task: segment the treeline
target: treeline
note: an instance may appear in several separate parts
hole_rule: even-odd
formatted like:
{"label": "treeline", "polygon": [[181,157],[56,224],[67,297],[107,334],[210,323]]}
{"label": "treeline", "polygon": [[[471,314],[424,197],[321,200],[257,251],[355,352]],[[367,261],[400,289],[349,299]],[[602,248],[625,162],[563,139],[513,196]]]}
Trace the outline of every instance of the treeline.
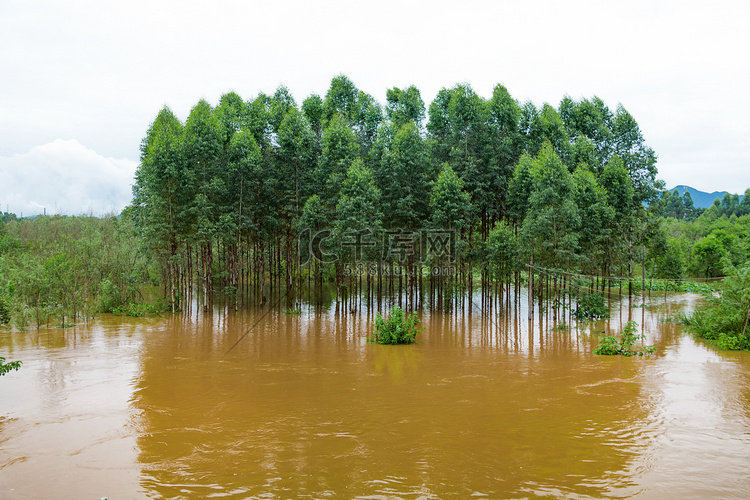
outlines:
{"label": "treeline", "polygon": [[[157,115],[142,142],[133,202],[123,215],[132,219],[149,251],[165,270],[169,302],[176,308],[195,283],[208,304],[215,286],[231,296],[245,287],[266,282],[291,287],[305,279],[345,281],[348,263],[376,262],[375,277],[368,273],[366,280],[393,279],[393,268],[411,270],[402,279],[422,281],[421,265],[450,264],[456,273],[448,279],[469,280],[479,273],[487,280],[517,280],[526,264],[602,275],[630,273],[635,262],[645,263],[647,240],[655,227],[643,205],[657,198],[656,155],[645,143],[636,121],[621,105],[611,111],[598,97],[576,101],[566,96],[557,107],[516,102],[502,85],[496,85],[489,100],[480,96],[466,83],[442,89],[427,109],[416,86],[388,89],[384,107],[344,76],[336,76],[324,97],[314,94],[298,104],[285,87],[247,100],[232,92],[222,95],[216,107],[201,99],[183,122],[166,106]],[[404,235],[435,230],[455,232],[456,260],[429,248],[420,254],[407,245],[394,252],[387,242],[397,231]],[[313,258],[305,267],[307,244],[299,245],[299,235],[308,229],[313,237],[328,229],[325,250],[342,250],[333,262]]]}
{"label": "treeline", "polygon": [[698,217],[691,220],[686,218],[679,219],[666,210],[658,231],[652,241],[654,252],[663,255],[657,268],[663,278],[678,279],[687,277],[714,278],[732,274],[735,268],[743,267],[750,258],[750,212],[745,211],[744,200],[750,201],[748,189],[742,203],[724,203],[725,199],[739,197],[726,194],[722,200],[717,199],[711,207],[704,209]]}
{"label": "treeline", "polygon": [[142,301],[144,286],[161,282],[158,268],[149,267],[149,258],[139,251],[140,242],[131,224],[115,217],[83,217],[42,216],[32,219],[7,218],[7,223],[0,221],[0,324],[12,324],[21,329],[45,325],[66,326],[92,316],[98,312],[108,312],[132,301]]}
{"label": "treeline", "polygon": [[750,214],[750,189],[746,190],[742,197],[736,194],[725,193],[722,198],[716,198],[711,206],[707,209],[703,209],[695,207],[689,191],[687,191],[680,197],[678,189],[671,191],[666,190],[662,192],[660,197],[656,204],[655,211],[666,217],[670,217],[678,219],[694,220],[707,210],[711,210],[714,215],[721,216],[725,216],[729,217],[733,215],[739,217]]}

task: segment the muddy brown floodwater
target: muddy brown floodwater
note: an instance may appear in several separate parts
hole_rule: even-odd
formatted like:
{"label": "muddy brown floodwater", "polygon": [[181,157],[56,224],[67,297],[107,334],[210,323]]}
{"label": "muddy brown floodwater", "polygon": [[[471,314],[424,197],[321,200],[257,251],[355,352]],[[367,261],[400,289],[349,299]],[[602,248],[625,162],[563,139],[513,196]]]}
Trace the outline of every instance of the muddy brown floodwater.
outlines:
{"label": "muddy brown floodwater", "polygon": [[[639,307],[640,297],[612,302],[612,319],[594,323],[557,324],[547,311],[529,323],[522,296],[517,307],[490,307],[479,296],[446,310],[425,308],[420,344],[409,346],[373,346],[364,341],[374,313],[372,308],[303,307],[300,316],[259,308],[238,312],[217,310],[208,316],[198,312],[157,319],[102,317],[83,327],[0,334],[0,356],[24,361],[21,370],[0,378],[0,495],[2,499],[266,498],[744,498],[750,490],[750,358],[747,353],[715,352],[662,320],[668,315],[693,308],[698,296],[680,294],[646,298],[647,307]],[[591,354],[603,329],[617,332],[628,318],[637,321],[659,353],[647,358],[602,357]]]}

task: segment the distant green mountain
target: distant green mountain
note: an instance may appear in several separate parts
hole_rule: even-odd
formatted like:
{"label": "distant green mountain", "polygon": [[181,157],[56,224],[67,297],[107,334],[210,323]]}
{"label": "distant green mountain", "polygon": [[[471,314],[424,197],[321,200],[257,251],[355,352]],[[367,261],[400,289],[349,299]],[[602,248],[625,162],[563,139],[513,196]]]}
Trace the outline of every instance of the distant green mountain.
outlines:
{"label": "distant green mountain", "polygon": [[[716,198],[723,198],[724,194],[729,193],[726,191],[717,191],[709,193],[698,190],[689,186],[679,185],[670,189],[670,191],[677,189],[680,195],[684,195],[685,191],[689,191],[695,207],[698,208],[707,208],[711,206]],[[740,199],[743,198],[741,194]]]}

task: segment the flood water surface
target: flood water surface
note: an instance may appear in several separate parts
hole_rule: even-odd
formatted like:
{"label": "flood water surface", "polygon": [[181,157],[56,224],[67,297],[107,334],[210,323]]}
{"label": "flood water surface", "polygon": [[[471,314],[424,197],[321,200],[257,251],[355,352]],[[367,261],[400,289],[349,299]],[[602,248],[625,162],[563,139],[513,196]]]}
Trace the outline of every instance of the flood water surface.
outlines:
{"label": "flood water surface", "polygon": [[[302,308],[301,315],[288,315],[274,308],[196,313],[156,319],[99,318],[88,326],[36,332],[0,333],[0,356],[25,362],[20,370],[0,378],[0,498],[597,498],[744,498],[750,487],[750,357],[745,353],[714,352],[663,321],[665,316],[694,306],[695,295],[647,298],[648,308],[627,300],[613,304],[612,320],[595,323],[555,322],[548,313],[529,322],[525,310],[491,309],[477,298],[449,310],[423,311],[419,345],[385,346],[366,344],[373,308]],[[591,355],[603,330],[616,332],[631,318],[658,348],[656,355],[641,359]]]}

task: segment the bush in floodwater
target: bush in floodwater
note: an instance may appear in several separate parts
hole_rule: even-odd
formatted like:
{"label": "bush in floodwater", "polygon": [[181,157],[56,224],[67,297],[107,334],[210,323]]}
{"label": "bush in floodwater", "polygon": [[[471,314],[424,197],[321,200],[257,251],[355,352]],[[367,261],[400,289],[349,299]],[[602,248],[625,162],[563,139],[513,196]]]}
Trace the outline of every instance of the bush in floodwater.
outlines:
{"label": "bush in floodwater", "polygon": [[715,344],[719,349],[732,350],[750,350],[750,329],[747,325],[750,321],[750,265],[739,269],[731,268],[724,270],[732,276],[726,277],[721,283],[716,284],[717,292],[713,293],[703,293],[707,303],[693,312],[683,317],[681,322],[696,336],[707,340]]}
{"label": "bush in floodwater", "polygon": [[19,361],[11,361],[5,364],[5,358],[0,357],[0,376],[4,375],[12,370],[18,370],[23,362]]}
{"label": "bush in floodwater", "polygon": [[638,324],[634,321],[629,321],[619,336],[606,336],[602,338],[593,353],[599,355],[615,355],[632,356],[636,355],[641,356],[645,354],[653,354],[656,350],[655,346],[645,346],[641,349],[634,349],[633,347],[638,340],[645,340],[645,334],[637,335]]}
{"label": "bush in floodwater", "polygon": [[385,320],[378,312],[375,321],[373,335],[367,339],[369,343],[388,344],[410,344],[414,342],[417,334],[423,330],[416,327],[420,324],[420,320],[416,313],[409,314],[405,314],[402,308],[396,306],[391,312],[389,317]]}
{"label": "bush in floodwater", "polygon": [[579,298],[575,311],[573,311],[573,316],[580,319],[608,318],[610,314],[603,297],[596,293],[585,295]]}

